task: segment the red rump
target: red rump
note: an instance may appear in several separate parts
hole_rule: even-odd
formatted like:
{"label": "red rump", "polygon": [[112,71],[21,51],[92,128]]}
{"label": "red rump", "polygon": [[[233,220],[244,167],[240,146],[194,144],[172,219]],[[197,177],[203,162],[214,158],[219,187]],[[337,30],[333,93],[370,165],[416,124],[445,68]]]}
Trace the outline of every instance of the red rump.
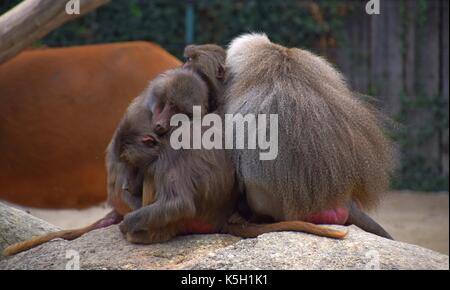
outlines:
{"label": "red rump", "polygon": [[346,222],[348,218],[349,212],[347,208],[343,207],[338,207],[338,208],[327,210],[322,211],[311,215],[305,218],[304,221],[309,222],[315,224],[329,224],[344,225]]}

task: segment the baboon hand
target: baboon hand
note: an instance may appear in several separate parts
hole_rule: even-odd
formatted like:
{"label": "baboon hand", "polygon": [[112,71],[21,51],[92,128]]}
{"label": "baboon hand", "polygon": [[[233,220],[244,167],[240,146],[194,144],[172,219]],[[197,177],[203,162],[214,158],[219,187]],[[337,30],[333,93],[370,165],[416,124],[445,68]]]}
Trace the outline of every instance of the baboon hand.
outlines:
{"label": "baboon hand", "polygon": [[145,231],[149,228],[142,213],[138,211],[134,211],[136,212],[132,212],[125,215],[123,220],[120,224],[119,227],[122,233],[125,235],[128,233],[136,233],[140,231]]}

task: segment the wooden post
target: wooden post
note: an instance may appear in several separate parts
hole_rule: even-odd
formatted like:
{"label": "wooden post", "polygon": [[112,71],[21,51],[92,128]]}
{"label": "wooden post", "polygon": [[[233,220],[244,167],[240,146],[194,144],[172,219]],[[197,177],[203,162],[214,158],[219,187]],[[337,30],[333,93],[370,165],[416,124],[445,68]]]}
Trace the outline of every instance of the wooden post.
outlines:
{"label": "wooden post", "polygon": [[186,45],[191,44],[194,42],[194,15],[194,0],[188,0],[186,4],[185,28],[186,32],[185,33],[185,41]]}
{"label": "wooden post", "polygon": [[[63,24],[89,12],[110,1],[111,0],[86,0],[64,1],[60,0],[56,1],[52,0],[25,0],[11,10],[0,16],[0,64],[13,57],[36,41],[40,39],[50,32]],[[74,1],[79,1],[80,14],[68,14],[66,11],[66,6],[70,6]]]}
{"label": "wooden post", "polygon": [[402,70],[403,66],[402,47],[401,37],[403,28],[401,24],[401,1],[384,1],[381,7],[381,11],[379,15],[370,15],[371,21],[371,49],[370,71],[371,75],[371,86],[374,91],[375,95],[379,96],[383,106],[384,111],[391,116],[396,116],[400,110],[400,96],[402,92]]}

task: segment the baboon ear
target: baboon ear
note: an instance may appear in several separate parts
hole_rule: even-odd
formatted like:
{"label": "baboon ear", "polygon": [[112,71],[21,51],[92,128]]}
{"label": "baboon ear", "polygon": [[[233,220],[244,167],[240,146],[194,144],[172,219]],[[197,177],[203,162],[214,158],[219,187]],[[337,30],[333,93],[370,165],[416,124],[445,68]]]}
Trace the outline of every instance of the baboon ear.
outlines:
{"label": "baboon ear", "polygon": [[223,66],[224,65],[219,65],[217,69],[216,76],[217,79],[223,79],[225,74],[225,70]]}

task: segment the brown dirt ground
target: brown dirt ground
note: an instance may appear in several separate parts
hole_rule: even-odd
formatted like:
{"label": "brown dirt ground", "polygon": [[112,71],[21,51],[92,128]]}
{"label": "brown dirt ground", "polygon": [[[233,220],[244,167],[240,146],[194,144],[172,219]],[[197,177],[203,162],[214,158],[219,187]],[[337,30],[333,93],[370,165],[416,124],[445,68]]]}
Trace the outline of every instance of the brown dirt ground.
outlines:
{"label": "brown dirt ground", "polygon": [[[393,192],[387,195],[377,210],[371,214],[386,230],[392,234],[395,239],[401,241],[422,246],[449,255],[449,193],[425,193],[402,191],[400,192]],[[96,220],[105,214],[110,210],[104,205],[81,210],[53,210],[25,208],[30,213],[62,228],[73,228],[86,225]]]}
{"label": "brown dirt ground", "polygon": [[392,234],[395,239],[401,241],[422,246],[449,255],[449,193],[424,193],[403,191],[401,192],[394,192],[387,195],[378,209],[371,214],[378,222],[384,226],[386,230]]}

